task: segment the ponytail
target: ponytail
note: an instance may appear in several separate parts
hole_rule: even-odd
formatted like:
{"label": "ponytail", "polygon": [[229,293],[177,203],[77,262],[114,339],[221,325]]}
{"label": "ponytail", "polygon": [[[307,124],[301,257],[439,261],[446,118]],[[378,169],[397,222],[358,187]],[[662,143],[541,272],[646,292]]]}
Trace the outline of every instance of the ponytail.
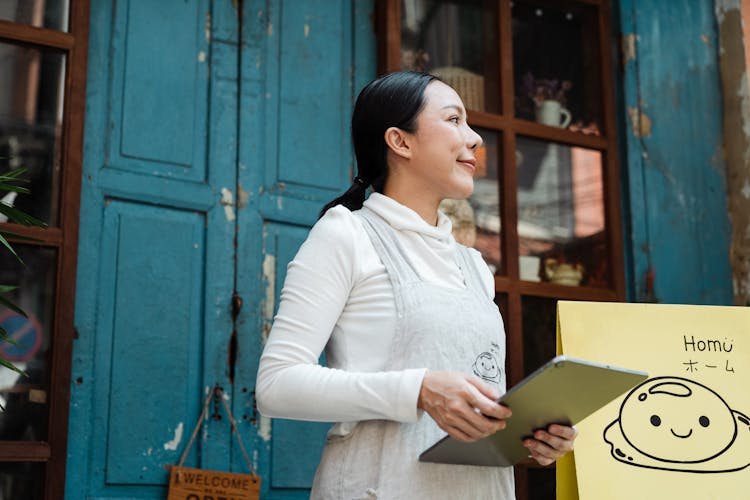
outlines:
{"label": "ponytail", "polygon": [[327,211],[327,210],[337,205],[343,205],[351,211],[361,209],[366,198],[366,192],[367,188],[370,184],[369,182],[359,177],[355,177],[352,184],[344,194],[333,200],[324,206],[319,215],[320,219]]}
{"label": "ponytail", "polygon": [[416,131],[416,118],[424,105],[424,92],[428,84],[439,79],[433,75],[410,71],[403,71],[387,74],[371,82],[363,88],[356,100],[352,117],[352,136],[358,174],[349,188],[344,194],[325,205],[318,217],[322,217],[329,208],[341,204],[351,210],[357,210],[361,208],[366,197],[366,190],[370,185],[375,192],[382,192],[388,177],[387,152],[388,148],[384,140],[385,131],[390,127],[396,127],[410,133]]}

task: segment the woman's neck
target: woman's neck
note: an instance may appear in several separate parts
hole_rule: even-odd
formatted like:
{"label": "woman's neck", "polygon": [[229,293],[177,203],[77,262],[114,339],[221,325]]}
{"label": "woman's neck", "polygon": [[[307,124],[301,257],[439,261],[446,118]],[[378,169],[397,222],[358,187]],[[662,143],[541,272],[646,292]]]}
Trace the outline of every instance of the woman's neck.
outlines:
{"label": "woman's neck", "polygon": [[424,220],[429,224],[433,226],[437,226],[438,218],[438,208],[440,201],[435,199],[434,196],[430,196],[418,189],[411,188],[405,183],[397,183],[386,182],[383,192],[384,195],[415,211]]}

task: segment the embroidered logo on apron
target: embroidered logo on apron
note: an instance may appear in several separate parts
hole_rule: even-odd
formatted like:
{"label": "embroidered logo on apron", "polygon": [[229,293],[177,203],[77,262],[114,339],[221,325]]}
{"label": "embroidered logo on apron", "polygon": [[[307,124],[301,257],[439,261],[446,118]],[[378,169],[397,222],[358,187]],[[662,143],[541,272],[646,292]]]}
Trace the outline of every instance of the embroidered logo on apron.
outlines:
{"label": "embroidered logo on apron", "polygon": [[499,346],[492,342],[492,348],[488,351],[482,352],[476,359],[472,367],[474,374],[486,381],[499,384],[501,379],[502,371],[496,355],[499,350]]}

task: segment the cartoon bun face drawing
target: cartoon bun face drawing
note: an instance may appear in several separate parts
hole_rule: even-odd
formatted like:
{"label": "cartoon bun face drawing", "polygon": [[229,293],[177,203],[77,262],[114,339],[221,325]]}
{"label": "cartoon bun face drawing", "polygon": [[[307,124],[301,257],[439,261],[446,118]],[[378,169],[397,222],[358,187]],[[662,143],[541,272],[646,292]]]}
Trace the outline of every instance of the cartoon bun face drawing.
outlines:
{"label": "cartoon bun face drawing", "polygon": [[662,377],[649,380],[630,393],[621,406],[620,423],[624,437],[632,446],[646,455],[661,460],[683,462],[698,462],[708,460],[721,453],[730,446],[736,435],[737,429],[731,409],[719,395],[707,387],[691,380],[674,377]]}
{"label": "cartoon bun face drawing", "polygon": [[711,389],[695,381],[679,377],[655,377],[644,382],[629,393],[620,407],[619,418],[611,423],[604,431],[604,440],[611,445],[613,458],[632,465],[670,470],[697,472],[720,472],[745,468],[750,462],[750,420],[742,413],[732,410],[720,395]]}
{"label": "cartoon bun face drawing", "polygon": [[499,365],[495,357],[491,352],[484,352],[479,355],[474,363],[473,368],[474,373],[481,378],[487,381],[499,383],[501,375]]}

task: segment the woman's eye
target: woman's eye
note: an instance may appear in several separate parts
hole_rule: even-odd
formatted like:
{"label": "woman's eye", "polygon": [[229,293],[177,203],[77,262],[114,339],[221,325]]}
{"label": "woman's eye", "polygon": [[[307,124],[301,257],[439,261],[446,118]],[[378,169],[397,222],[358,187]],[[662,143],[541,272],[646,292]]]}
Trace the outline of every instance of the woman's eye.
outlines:
{"label": "woman's eye", "polygon": [[454,116],[450,118],[449,121],[451,121],[457,124],[459,123],[459,118],[458,116]]}

